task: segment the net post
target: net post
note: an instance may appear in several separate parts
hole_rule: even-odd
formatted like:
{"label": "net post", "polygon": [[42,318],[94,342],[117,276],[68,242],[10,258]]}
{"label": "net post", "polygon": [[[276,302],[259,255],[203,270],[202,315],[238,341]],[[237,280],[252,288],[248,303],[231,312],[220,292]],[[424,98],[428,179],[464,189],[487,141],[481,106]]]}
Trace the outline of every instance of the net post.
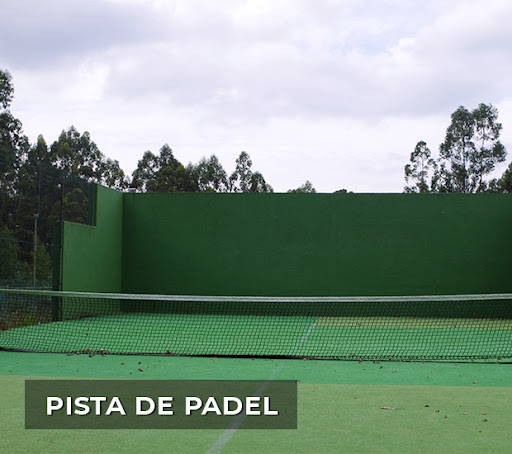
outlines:
{"label": "net post", "polygon": [[51,312],[52,322],[62,321],[62,307],[61,300],[62,298],[57,296],[53,296],[51,300]]}

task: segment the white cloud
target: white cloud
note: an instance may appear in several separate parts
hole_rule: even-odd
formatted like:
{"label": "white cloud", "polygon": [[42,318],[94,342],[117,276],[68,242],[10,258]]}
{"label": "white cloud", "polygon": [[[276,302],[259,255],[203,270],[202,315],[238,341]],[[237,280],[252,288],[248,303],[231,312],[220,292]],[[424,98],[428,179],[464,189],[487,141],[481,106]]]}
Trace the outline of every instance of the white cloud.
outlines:
{"label": "white cloud", "polygon": [[239,151],[248,150],[256,166],[277,190],[285,190],[311,180],[318,190],[329,191],[342,187],[359,191],[402,191],[403,168],[417,140],[426,140],[433,151],[437,150],[453,112],[460,103],[472,109],[480,102],[497,104],[504,127],[503,141],[512,151],[512,89],[510,85],[512,32],[506,20],[512,16],[512,5],[508,0],[466,1],[346,0],[342,1],[270,0],[187,1],[119,0],[79,2],[21,0],[7,4],[10,22],[0,30],[0,66],[12,71],[17,94],[13,108],[32,140],[41,132],[51,143],[62,129],[74,124],[80,131],[88,130],[106,155],[118,159],[129,174],[146,149],[157,151],[167,141],[182,161],[198,161],[202,156],[216,153],[229,172]]}

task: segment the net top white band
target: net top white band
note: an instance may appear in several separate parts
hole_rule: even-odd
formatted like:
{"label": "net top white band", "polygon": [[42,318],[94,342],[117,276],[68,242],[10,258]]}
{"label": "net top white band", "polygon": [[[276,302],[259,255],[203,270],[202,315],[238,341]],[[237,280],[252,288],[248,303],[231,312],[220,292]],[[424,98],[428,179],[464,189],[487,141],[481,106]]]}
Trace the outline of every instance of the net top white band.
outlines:
{"label": "net top white band", "polygon": [[406,303],[417,302],[436,302],[443,301],[452,302],[475,301],[506,300],[512,300],[512,294],[508,293],[492,294],[442,295],[420,295],[398,296],[304,296],[300,297],[294,296],[229,296],[207,295],[175,295],[141,294],[103,293],[52,291],[21,289],[0,288],[0,294],[4,293],[47,296],[48,297],[60,297],[90,299],[108,299],[191,302],[227,302],[242,303],[246,302],[273,303],[277,302],[290,303],[382,303],[402,302]]}

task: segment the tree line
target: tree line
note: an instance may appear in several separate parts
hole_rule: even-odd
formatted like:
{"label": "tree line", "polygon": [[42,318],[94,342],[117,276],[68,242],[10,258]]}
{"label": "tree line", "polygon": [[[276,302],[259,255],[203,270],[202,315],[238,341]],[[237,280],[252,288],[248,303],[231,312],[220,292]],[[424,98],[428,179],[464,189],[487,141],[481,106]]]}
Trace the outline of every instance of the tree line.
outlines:
{"label": "tree line", "polygon": [[496,169],[497,164],[504,162],[506,158],[507,152],[500,140],[502,124],[498,122],[498,110],[490,104],[482,103],[472,111],[461,105],[451,116],[451,122],[446,131],[445,139],[439,146],[439,156],[435,160],[425,141],[419,141],[410,156],[409,163],[405,165],[404,172],[405,180],[408,185],[403,190],[407,193],[470,193],[493,192],[509,193],[512,189],[512,162],[500,178],[486,179],[488,175]]}

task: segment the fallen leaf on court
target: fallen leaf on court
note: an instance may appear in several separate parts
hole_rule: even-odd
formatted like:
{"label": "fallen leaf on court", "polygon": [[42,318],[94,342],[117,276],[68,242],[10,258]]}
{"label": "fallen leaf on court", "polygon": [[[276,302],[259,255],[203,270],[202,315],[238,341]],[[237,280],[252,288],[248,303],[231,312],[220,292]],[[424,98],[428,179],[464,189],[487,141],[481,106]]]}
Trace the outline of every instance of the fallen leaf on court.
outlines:
{"label": "fallen leaf on court", "polygon": [[380,407],[380,409],[389,410],[396,410],[396,408],[384,406],[385,407]]}

